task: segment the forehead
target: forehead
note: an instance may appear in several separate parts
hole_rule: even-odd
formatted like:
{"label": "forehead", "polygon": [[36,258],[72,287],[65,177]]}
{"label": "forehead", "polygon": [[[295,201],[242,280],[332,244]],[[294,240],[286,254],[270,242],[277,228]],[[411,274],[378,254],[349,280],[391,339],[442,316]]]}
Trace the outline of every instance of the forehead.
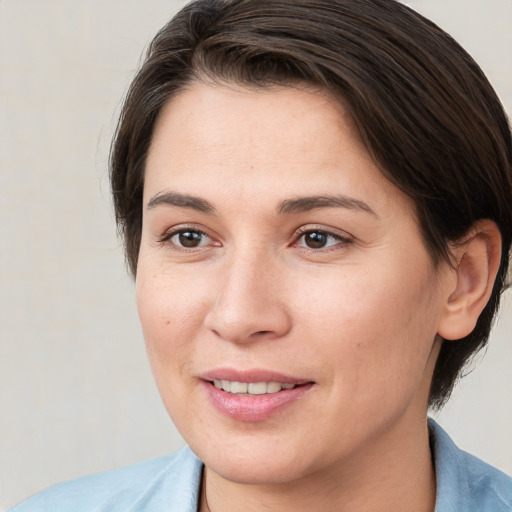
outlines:
{"label": "forehead", "polygon": [[220,201],[235,194],[242,199],[249,188],[255,198],[258,192],[264,196],[275,195],[277,200],[299,194],[320,194],[339,192],[368,200],[383,209],[390,202],[404,206],[411,212],[409,199],[384,177],[362,143],[351,118],[343,104],[324,91],[305,86],[288,87],[248,88],[231,85],[207,85],[203,83],[194,83],[165,104],[156,123],[146,165],[144,200],[171,187],[185,193],[217,194]]}
{"label": "forehead", "polygon": [[[292,152],[299,156],[314,154],[313,142],[319,142],[318,134],[327,143],[345,126],[349,125],[350,119],[343,106],[324,92],[305,86],[289,87],[247,88],[229,84],[211,85],[195,82],[171,99],[163,108],[156,123],[149,153],[148,164],[150,168],[156,154],[162,156],[166,152],[180,152],[212,159],[216,156],[220,157],[230,152],[233,157],[237,149],[244,149],[236,158],[244,158],[251,165],[255,165],[268,156],[288,158]],[[350,136],[349,144],[360,144],[351,127],[345,130],[344,137]],[[331,155],[325,153],[326,159]]]}
{"label": "forehead", "polygon": [[[349,123],[349,118],[343,106],[324,92],[307,86],[254,88],[242,87],[233,84],[211,85],[195,82],[171,99],[163,108],[155,127],[150,153],[154,151],[161,139],[166,138],[166,145],[173,141],[173,146],[181,145],[184,150],[217,155],[243,145],[247,160],[253,160],[271,151],[275,146],[290,147],[302,154],[311,152],[309,145],[303,145],[304,138],[308,138],[313,142],[315,131],[329,127],[329,132],[323,132],[323,139],[327,138],[335,127]],[[258,149],[257,154],[247,154],[249,148]]]}

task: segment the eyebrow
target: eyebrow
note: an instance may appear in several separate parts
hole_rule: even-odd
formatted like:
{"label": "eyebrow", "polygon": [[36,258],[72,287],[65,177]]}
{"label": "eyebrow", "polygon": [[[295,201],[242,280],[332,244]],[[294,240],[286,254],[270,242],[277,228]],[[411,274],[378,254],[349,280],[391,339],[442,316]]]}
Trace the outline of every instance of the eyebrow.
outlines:
{"label": "eyebrow", "polygon": [[[310,211],[314,209],[339,207],[368,213],[378,218],[380,218],[371,207],[366,203],[360,200],[343,195],[323,195],[319,196],[309,196],[283,200],[276,209],[278,214],[292,214]],[[215,207],[205,199],[190,195],[171,191],[163,193],[159,193],[149,200],[147,207],[148,211],[160,205],[167,205],[194,209],[203,213],[214,215],[217,213]]]}
{"label": "eyebrow", "polygon": [[159,193],[152,197],[147,204],[147,210],[150,210],[160,205],[166,205],[190,208],[208,214],[216,214],[216,210],[212,204],[204,199],[190,195],[177,193],[178,192],[172,192]]}
{"label": "eyebrow", "polygon": [[289,199],[282,202],[277,209],[278,213],[283,214],[290,214],[310,211],[314,209],[338,207],[364,212],[379,218],[375,211],[366,203],[360,200],[343,195],[323,195],[321,196],[313,196],[301,197],[294,199]]}

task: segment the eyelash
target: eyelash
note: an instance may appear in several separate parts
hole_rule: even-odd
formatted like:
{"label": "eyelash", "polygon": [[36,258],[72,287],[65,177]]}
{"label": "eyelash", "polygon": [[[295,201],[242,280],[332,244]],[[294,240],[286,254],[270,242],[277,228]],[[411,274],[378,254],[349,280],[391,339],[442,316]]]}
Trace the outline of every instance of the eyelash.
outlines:
{"label": "eyelash", "polygon": [[194,226],[179,226],[181,227],[174,228],[168,231],[161,237],[157,239],[158,243],[164,244],[174,250],[181,251],[188,251],[203,247],[201,245],[194,247],[186,247],[178,244],[171,241],[173,237],[181,234],[190,233],[204,237],[211,238],[205,231]]}
{"label": "eyelash", "polygon": [[[341,246],[345,246],[354,242],[352,237],[348,235],[342,235],[324,228],[309,226],[305,226],[298,229],[294,237],[293,245],[309,252],[315,253],[324,252],[335,250]],[[197,236],[206,237],[212,239],[205,231],[194,226],[181,226],[167,231],[163,236],[157,239],[157,243],[164,244],[173,250],[180,251],[184,251],[188,252],[197,249],[201,249],[203,245],[188,247],[172,242],[172,238],[186,233],[191,233]],[[312,248],[298,243],[308,234],[314,234],[326,237],[327,239],[335,240],[335,243],[321,247]]]}
{"label": "eyelash", "polygon": [[300,246],[305,250],[316,253],[321,252],[325,252],[335,250],[350,244],[354,242],[353,238],[347,234],[342,234],[328,230],[328,229],[321,227],[304,226],[298,230],[295,240],[294,245],[298,245],[299,241],[309,234],[316,234],[325,236],[336,241],[335,243],[324,247],[317,248],[313,248],[305,246]]}

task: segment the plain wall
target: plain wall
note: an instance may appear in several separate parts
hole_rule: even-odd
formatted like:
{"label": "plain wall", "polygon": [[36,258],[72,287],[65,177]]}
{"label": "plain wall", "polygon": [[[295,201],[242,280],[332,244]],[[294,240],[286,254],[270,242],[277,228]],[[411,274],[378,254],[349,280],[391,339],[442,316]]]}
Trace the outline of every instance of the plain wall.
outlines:
{"label": "plain wall", "polygon": [[[183,443],[167,416],[151,376],[135,308],[134,286],[126,274],[120,244],[116,237],[107,179],[108,148],[120,103],[144,47],[183,2],[166,0],[87,0],[0,0],[0,83],[2,115],[0,137],[0,223],[0,511],[53,483],[117,467],[175,450]],[[512,371],[512,294],[508,291],[498,327],[494,330],[488,352],[471,375],[462,382],[450,403],[438,417],[460,446],[512,474]],[[512,2],[508,0],[413,0],[406,3],[438,22],[472,53],[496,87],[508,111],[512,113]]]}

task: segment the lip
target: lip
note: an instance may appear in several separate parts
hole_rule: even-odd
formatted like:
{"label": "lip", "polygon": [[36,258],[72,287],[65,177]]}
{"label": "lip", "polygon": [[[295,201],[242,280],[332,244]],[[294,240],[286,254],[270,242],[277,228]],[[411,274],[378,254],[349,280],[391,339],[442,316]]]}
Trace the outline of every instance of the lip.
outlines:
{"label": "lip", "polygon": [[246,370],[240,370],[229,368],[218,368],[203,373],[198,377],[206,381],[212,381],[215,379],[222,380],[226,380],[234,382],[245,382],[249,383],[266,382],[291,383],[299,385],[305,384],[312,381],[306,378],[300,378],[272,371],[260,369]]}
{"label": "lip", "polygon": [[[265,370],[254,370],[246,371],[223,368],[209,371],[201,375],[201,384],[210,402],[218,412],[236,421],[249,422],[263,422],[278,414],[284,409],[294,405],[308,393],[315,384],[311,380],[289,376],[283,374]],[[233,394],[217,388],[211,383],[214,379],[253,383],[260,382],[292,383],[298,385],[295,388],[262,395]]]}

